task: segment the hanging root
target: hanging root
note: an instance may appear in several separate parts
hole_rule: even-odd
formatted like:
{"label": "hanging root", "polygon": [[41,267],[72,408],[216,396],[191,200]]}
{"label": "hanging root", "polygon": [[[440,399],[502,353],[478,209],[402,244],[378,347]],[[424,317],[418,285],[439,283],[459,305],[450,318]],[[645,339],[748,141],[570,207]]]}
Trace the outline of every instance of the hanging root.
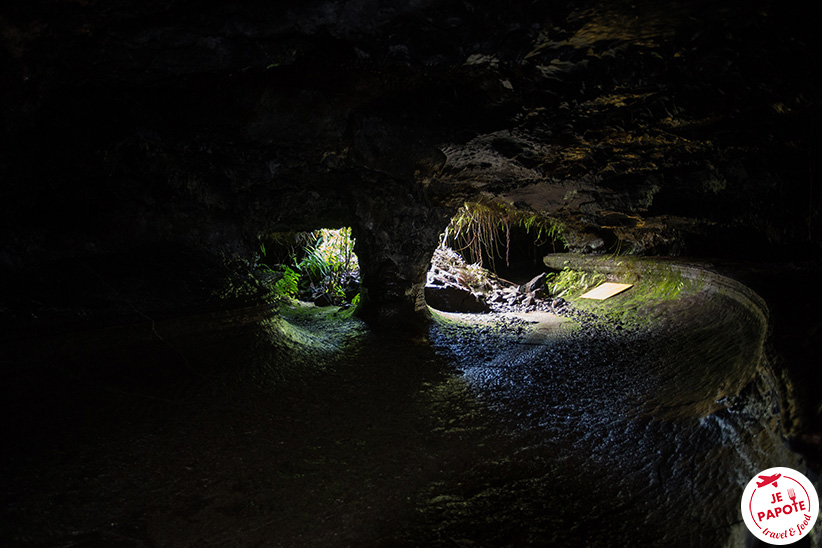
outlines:
{"label": "hanging root", "polygon": [[[496,271],[495,258],[503,258],[509,266],[511,226],[524,227],[528,233],[534,233],[535,245],[540,245],[549,241],[553,242],[555,249],[557,241],[564,247],[565,243],[562,233],[565,227],[561,222],[538,213],[522,211],[508,205],[495,202],[484,204],[466,202],[452,219],[445,233],[444,243],[465,256],[467,261],[482,266],[486,257],[490,263],[489,270]],[[504,236],[505,254],[501,253],[499,243]]]}

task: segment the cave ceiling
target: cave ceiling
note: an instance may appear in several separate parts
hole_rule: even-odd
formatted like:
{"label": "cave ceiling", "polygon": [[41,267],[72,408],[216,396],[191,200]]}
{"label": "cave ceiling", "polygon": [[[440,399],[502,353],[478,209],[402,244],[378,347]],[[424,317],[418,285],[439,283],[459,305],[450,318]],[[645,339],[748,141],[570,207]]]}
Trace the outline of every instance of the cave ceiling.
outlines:
{"label": "cave ceiling", "polygon": [[820,190],[813,180],[819,105],[819,64],[808,14],[799,2],[535,1],[494,2],[362,0],[193,2],[189,1],[43,0],[7,5],[0,10],[2,131],[3,229],[9,246],[30,249],[49,247],[48,231],[60,226],[59,247],[116,245],[125,238],[195,238],[226,246],[265,231],[359,224],[361,231],[389,231],[384,210],[410,217],[397,228],[429,223],[438,231],[450,212],[465,200],[499,200],[564,221],[572,249],[587,251],[630,250],[649,253],[715,253],[718,246],[742,240],[752,248],[818,242]]}

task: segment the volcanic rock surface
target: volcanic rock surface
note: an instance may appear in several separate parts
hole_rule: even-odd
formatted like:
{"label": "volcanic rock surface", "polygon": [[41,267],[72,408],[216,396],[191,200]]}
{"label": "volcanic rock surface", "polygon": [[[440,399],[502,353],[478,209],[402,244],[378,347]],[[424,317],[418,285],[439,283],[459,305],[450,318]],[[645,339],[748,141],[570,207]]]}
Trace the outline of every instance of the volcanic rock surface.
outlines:
{"label": "volcanic rock surface", "polygon": [[[254,295],[246,270],[254,263],[260,236],[273,231],[352,226],[364,286],[362,315],[376,325],[400,325],[424,310],[423,288],[430,257],[452,213],[465,201],[498,200],[562,221],[568,249],[577,252],[656,254],[811,263],[816,270],[799,267],[799,279],[813,279],[818,269],[822,188],[815,180],[820,96],[816,26],[805,3],[638,1],[510,2],[435,0],[208,1],[39,0],[0,7],[0,273],[3,325],[35,325],[48,315],[79,320],[77,300],[144,314],[139,305],[172,280],[181,281],[180,305],[195,303],[229,280],[230,294]],[[783,330],[795,368],[809,368],[819,327],[817,291],[800,306],[808,313]],[[145,287],[122,262],[123,256],[147,273],[157,254],[176,256],[179,248],[198,260],[162,260],[163,268],[176,271]],[[751,275],[762,287],[791,286],[791,280],[760,275]],[[768,304],[790,319],[794,312],[776,291]],[[65,274],[64,288],[43,300],[39,293]],[[188,264],[227,264],[192,271]],[[91,278],[106,292],[83,285]]]}

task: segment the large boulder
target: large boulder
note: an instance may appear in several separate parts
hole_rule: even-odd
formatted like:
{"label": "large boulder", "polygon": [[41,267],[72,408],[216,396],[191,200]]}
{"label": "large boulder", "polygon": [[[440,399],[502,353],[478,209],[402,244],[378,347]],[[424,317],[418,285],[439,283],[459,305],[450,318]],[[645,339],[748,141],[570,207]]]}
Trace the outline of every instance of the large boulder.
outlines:
{"label": "large boulder", "polygon": [[428,305],[438,310],[448,312],[477,313],[485,313],[490,311],[490,308],[482,297],[475,294],[464,288],[452,285],[427,285],[424,290],[425,298]]}
{"label": "large boulder", "polygon": [[536,292],[537,290],[544,289],[547,277],[547,273],[544,272],[532,278],[529,282],[520,286],[519,291],[522,293],[528,294]]}

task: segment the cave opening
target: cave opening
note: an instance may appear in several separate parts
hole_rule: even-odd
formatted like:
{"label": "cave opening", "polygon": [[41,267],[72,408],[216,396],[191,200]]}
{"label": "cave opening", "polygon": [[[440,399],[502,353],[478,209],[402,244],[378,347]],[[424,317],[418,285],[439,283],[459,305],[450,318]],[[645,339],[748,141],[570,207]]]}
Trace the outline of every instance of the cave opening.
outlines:
{"label": "cave opening", "polygon": [[302,232],[271,232],[260,238],[258,258],[256,264],[257,272],[270,287],[274,298],[281,301],[295,300],[312,303],[317,306],[340,306],[346,308],[359,304],[361,279],[359,261],[355,251],[356,241],[349,226],[335,229],[327,228]]}
{"label": "cave opening", "polygon": [[539,298],[549,296],[543,291],[547,274],[543,256],[567,250],[563,234],[565,227],[561,221],[543,214],[520,209],[502,202],[465,202],[452,218],[446,228],[441,234],[426,277],[425,295],[428,305],[438,310],[450,312],[503,312],[513,307],[533,310],[537,307]]}

